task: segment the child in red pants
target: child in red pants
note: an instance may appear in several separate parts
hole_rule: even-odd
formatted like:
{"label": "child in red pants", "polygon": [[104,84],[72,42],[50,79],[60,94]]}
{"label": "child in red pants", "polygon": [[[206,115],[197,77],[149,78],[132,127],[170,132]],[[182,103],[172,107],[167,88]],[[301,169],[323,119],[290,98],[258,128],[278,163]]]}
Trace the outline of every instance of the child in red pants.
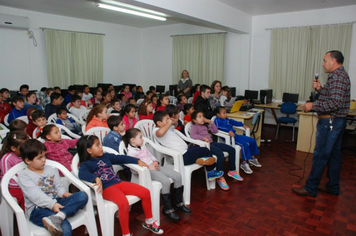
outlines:
{"label": "child in red pants", "polygon": [[98,191],[102,192],[104,199],[111,201],[117,204],[119,208],[119,219],[123,235],[130,235],[129,224],[129,204],[126,195],[133,195],[139,197],[141,200],[146,219],[142,226],[147,229],[148,229],[157,234],[162,234],[163,231],[152,218],[152,214],[151,199],[149,190],[137,184],[123,181],[117,176],[113,169],[112,164],[117,164],[132,163],[148,167],[145,163],[135,158],[123,155],[116,155],[107,153],[103,153],[103,149],[100,144],[99,139],[95,136],[91,135],[81,137],[77,144],[78,152],[80,159],[79,178],[89,182],[95,182],[95,185],[98,186]]}

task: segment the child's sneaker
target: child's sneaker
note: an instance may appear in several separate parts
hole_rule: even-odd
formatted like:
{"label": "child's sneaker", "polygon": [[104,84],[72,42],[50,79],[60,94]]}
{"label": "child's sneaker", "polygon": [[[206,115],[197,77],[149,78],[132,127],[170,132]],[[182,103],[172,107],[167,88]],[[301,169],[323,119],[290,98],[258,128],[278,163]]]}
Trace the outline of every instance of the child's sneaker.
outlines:
{"label": "child's sneaker", "polygon": [[223,176],[223,171],[219,171],[213,170],[212,171],[208,171],[207,176],[208,176],[208,180],[211,181],[212,181]]}
{"label": "child's sneaker", "polygon": [[201,157],[203,158],[198,158],[196,161],[197,164],[202,165],[211,165],[215,163],[215,158],[213,157]]}
{"label": "child's sneaker", "polygon": [[152,224],[144,223],[142,225],[144,228],[149,230],[156,234],[162,234],[165,232],[161,229],[160,229],[156,222],[158,221],[154,221]]}
{"label": "child's sneaker", "polygon": [[53,215],[51,216],[42,218],[42,222],[45,228],[50,232],[51,236],[62,236],[63,234],[63,229],[62,231],[61,225],[63,221],[59,216]]}
{"label": "child's sneaker", "polygon": [[221,177],[217,179],[217,182],[221,189],[225,190],[229,190],[229,188],[228,183],[227,185],[225,178],[223,177]]}
{"label": "child's sneaker", "polygon": [[254,166],[257,167],[262,167],[262,165],[258,162],[257,158],[253,158],[249,160],[248,159],[249,164]]}
{"label": "child's sneaker", "polygon": [[248,163],[242,163],[240,167],[246,174],[252,174],[253,172],[250,167]]}
{"label": "child's sneaker", "polygon": [[230,171],[228,172],[228,176],[238,181],[243,181],[243,179],[236,170],[234,171]]}

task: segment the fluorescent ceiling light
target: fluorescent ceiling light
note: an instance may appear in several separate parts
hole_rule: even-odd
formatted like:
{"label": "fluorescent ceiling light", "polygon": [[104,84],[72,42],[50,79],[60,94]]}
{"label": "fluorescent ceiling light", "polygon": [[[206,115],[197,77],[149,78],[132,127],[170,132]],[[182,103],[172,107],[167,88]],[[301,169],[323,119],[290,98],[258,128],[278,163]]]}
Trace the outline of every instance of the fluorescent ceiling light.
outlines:
{"label": "fluorescent ceiling light", "polygon": [[97,3],[97,6],[101,8],[112,10],[116,11],[130,14],[140,16],[149,18],[162,21],[166,21],[166,18],[149,14],[132,10],[122,8],[109,5],[100,3]]}
{"label": "fluorescent ceiling light", "polygon": [[163,13],[151,10],[145,8],[139,7],[136,6],[123,3],[111,0],[100,0],[100,2],[109,4],[123,7],[139,11],[144,12],[155,15],[165,17],[169,16]]}

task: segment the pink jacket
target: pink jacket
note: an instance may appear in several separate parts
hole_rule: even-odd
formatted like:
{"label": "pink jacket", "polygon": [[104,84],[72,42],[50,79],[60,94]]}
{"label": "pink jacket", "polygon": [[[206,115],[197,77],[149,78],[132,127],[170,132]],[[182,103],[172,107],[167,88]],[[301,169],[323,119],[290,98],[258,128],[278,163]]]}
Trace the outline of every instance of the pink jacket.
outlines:
{"label": "pink jacket", "polygon": [[123,119],[123,123],[124,123],[126,127],[125,128],[126,131],[131,128],[133,128],[137,122],[137,119],[135,118],[132,119],[132,127],[131,125],[128,117],[126,116],[128,115],[124,115]]}
{"label": "pink jacket", "polygon": [[144,146],[140,148],[133,147],[130,145],[129,144],[127,154],[128,156],[132,156],[137,158],[144,162],[148,165],[149,165],[153,162],[158,160],[148,151],[148,149]]}
{"label": "pink jacket", "polygon": [[63,139],[57,143],[54,143],[50,141],[43,142],[47,149],[46,156],[49,160],[51,160],[56,161],[63,165],[70,171],[71,171],[71,165],[73,158],[72,154],[68,153],[68,148],[76,146],[78,139]]}
{"label": "pink jacket", "polygon": [[[11,152],[10,153],[6,153],[1,159],[0,172],[0,174],[1,180],[7,171],[8,171],[14,166],[23,161],[21,157],[18,157],[15,153]],[[14,188],[20,188],[16,181],[12,179],[11,179],[9,183],[9,187]]]}
{"label": "pink jacket", "polygon": [[108,129],[107,121],[105,120],[102,121],[95,116],[94,115],[92,119],[86,127],[86,131],[87,131],[91,128],[98,127],[107,127]]}

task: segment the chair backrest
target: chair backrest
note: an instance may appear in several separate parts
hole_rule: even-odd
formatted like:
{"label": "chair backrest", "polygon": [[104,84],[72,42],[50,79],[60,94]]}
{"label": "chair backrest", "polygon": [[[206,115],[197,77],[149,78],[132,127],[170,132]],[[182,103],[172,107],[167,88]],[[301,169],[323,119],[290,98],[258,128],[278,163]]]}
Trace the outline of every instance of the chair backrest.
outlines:
{"label": "chair backrest", "polygon": [[82,136],[80,136],[78,135],[69,130],[68,128],[64,126],[59,124],[55,124],[58,128],[62,134],[64,133],[71,137],[71,138],[78,139]]}
{"label": "chair backrest", "polygon": [[71,102],[70,102],[66,105],[66,109],[69,110],[70,108]]}
{"label": "chair backrest", "polygon": [[8,127],[7,128],[4,124],[0,123],[0,125],[1,129],[0,130],[5,130],[9,130]]}
{"label": "chair backrest", "polygon": [[110,132],[110,129],[105,127],[96,127],[92,128],[85,132],[84,135],[94,135],[98,137],[101,145],[102,145],[104,137]]}
{"label": "chair backrest", "polygon": [[250,136],[252,134],[255,139],[255,132],[256,134],[259,128],[259,125],[261,116],[261,112],[259,112],[255,114],[254,115],[252,122],[253,127],[252,128],[250,132]]}
{"label": "chair backrest", "polygon": [[110,115],[113,110],[114,110],[111,106],[110,109],[109,107],[107,111]]}
{"label": "chair backrest", "polygon": [[89,109],[85,111],[83,111],[80,115],[79,120],[85,123],[85,122],[90,111]]}
{"label": "chair backrest", "polygon": [[192,125],[193,125],[191,121],[189,122],[185,125],[185,132],[186,136],[190,138],[190,134]]}
{"label": "chair backrest", "polygon": [[297,108],[295,104],[291,102],[286,102],[282,104],[281,107],[281,112],[287,114],[295,114],[296,112],[296,108]]}
{"label": "chair backrest", "polygon": [[85,122],[80,120],[74,115],[70,113],[67,113],[68,118],[70,118],[76,122],[77,123],[81,125],[84,125],[85,123]]}
{"label": "chair backrest", "polygon": [[7,114],[4,118],[4,124],[7,126],[9,126],[8,120],[9,114]]}
{"label": "chair backrest", "polygon": [[29,122],[28,117],[26,116],[22,116],[15,118],[18,119],[23,120],[27,125]]}
{"label": "chair backrest", "polygon": [[137,100],[137,106],[139,106],[144,100],[145,99],[141,98]]}
{"label": "chair backrest", "polygon": [[173,96],[168,96],[168,98],[170,102],[170,104],[173,104],[175,97]]}
{"label": "chair backrest", "polygon": [[47,122],[48,123],[56,124],[57,119],[57,115],[58,114],[54,113],[52,114],[48,117]]}
{"label": "chair backrest", "polygon": [[153,121],[152,120],[144,119],[146,120],[141,120],[136,123],[134,127],[140,129],[142,133],[142,136],[147,138],[151,140],[155,140],[154,139],[153,129],[156,127]]}
{"label": "chair backrest", "polygon": [[195,97],[189,97],[188,99],[188,103],[191,104],[192,104],[193,98]]}
{"label": "chair backrest", "polygon": [[179,114],[179,118],[182,122],[183,121],[184,124],[184,116],[185,116],[183,111],[180,111]]}
{"label": "chair backrest", "polygon": [[2,141],[7,135],[10,131],[11,130],[7,129],[5,130],[0,130],[0,137],[1,143]]}

